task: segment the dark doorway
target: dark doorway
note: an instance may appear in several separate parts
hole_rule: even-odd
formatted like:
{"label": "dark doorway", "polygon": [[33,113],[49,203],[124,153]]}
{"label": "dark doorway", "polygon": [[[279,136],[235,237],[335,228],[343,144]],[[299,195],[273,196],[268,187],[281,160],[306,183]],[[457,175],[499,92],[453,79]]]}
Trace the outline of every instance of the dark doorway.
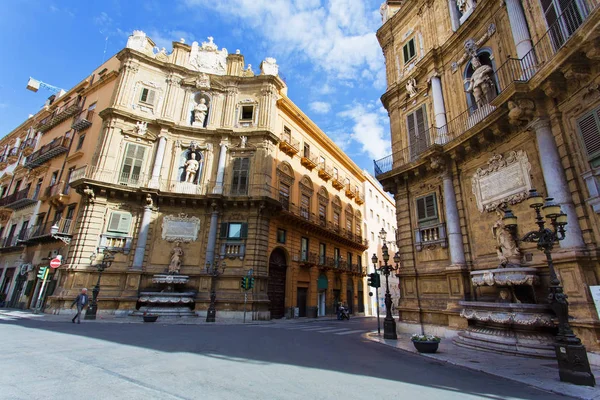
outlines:
{"label": "dark doorway", "polygon": [[362,288],[363,282],[361,281],[363,280],[359,281],[358,290],[358,313],[363,313],[365,312],[364,307],[364,295],[363,286]]}
{"label": "dark doorway", "polygon": [[353,291],[349,289],[347,291],[347,307],[350,314],[354,313],[353,312]]}
{"label": "dark doorway", "polygon": [[269,309],[272,319],[279,319],[284,317],[285,313],[285,296],[286,274],[287,265],[286,264],[286,257],[284,251],[278,248],[273,251],[270,257],[269,262],[268,296],[270,301]]}
{"label": "dark doorway", "polygon": [[299,317],[306,317],[307,299],[307,288],[297,288],[297,306],[299,309]]}
{"label": "dark doorway", "polygon": [[338,307],[341,300],[341,295],[340,293],[341,291],[337,289],[335,289],[333,290],[334,300],[334,310],[337,310],[337,306]]}

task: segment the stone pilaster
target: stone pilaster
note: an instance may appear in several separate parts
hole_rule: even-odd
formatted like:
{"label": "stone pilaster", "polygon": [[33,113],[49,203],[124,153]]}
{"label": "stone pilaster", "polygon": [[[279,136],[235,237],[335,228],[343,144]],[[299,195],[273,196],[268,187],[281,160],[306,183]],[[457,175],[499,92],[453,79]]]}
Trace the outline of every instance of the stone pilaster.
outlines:
{"label": "stone pilaster", "polygon": [[218,164],[216,183],[213,192],[215,194],[223,194],[223,185],[225,169],[226,160],[227,152],[227,142],[223,141],[220,145],[220,150]]}
{"label": "stone pilaster", "polygon": [[152,174],[148,187],[157,189],[160,188],[160,178],[162,166],[164,158],[168,134],[168,130],[162,129],[159,136],[158,144],[154,163],[153,167]]}
{"label": "stone pilaster", "polygon": [[163,111],[163,118],[170,120],[174,120],[175,116],[175,108],[177,104],[177,96],[180,86],[182,78],[174,74],[171,74],[166,78],[167,86]]}
{"label": "stone pilaster", "polygon": [[122,62],[120,71],[121,75],[121,79],[118,86],[117,93],[117,99],[116,103],[121,106],[126,107],[129,98],[131,94],[130,92],[133,80],[139,69],[139,64],[136,60],[132,59],[127,59]]}
{"label": "stone pilaster", "polygon": [[447,166],[442,174],[443,185],[444,207],[448,240],[451,266],[462,266],[466,264],[461,230],[460,227],[460,219],[457,206],[457,200],[452,177],[452,173],[449,166]]}
{"label": "stone pilaster", "polygon": [[561,207],[563,212],[567,214],[568,222],[566,229],[566,236],[564,240],[560,242],[560,246],[564,248],[579,247],[584,247],[584,242],[576,211],[572,199],[562,163],[559,154],[554,136],[552,132],[549,120],[544,117],[533,122],[530,126],[535,130],[542,170],[546,187],[548,192],[548,196],[553,198]]}
{"label": "stone pilaster", "polygon": [[267,129],[271,128],[273,117],[275,114],[274,112],[275,96],[277,92],[275,86],[270,84],[261,90],[261,96],[259,106],[260,111],[259,120],[259,128],[265,128]]}
{"label": "stone pilaster", "polygon": [[238,88],[236,87],[226,87],[226,94],[225,105],[223,115],[223,121],[222,123],[223,127],[233,127],[234,121],[234,117],[237,100]]}
{"label": "stone pilaster", "polygon": [[218,210],[217,205],[214,201],[211,205],[212,210],[210,219],[209,232],[207,243],[205,265],[210,263],[211,266],[215,259],[215,251],[217,234],[218,224],[218,217],[219,213]]}
{"label": "stone pilaster", "polygon": [[136,245],[132,267],[133,270],[141,270],[143,266],[146,247],[148,238],[153,206],[151,197],[148,194],[147,203],[144,208],[141,222],[140,223],[139,232]]}

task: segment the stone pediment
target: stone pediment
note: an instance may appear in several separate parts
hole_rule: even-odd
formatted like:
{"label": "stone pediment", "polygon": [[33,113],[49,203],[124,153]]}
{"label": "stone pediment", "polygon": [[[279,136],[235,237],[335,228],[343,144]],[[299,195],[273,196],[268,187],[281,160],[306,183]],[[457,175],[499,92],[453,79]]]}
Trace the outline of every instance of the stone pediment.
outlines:
{"label": "stone pediment", "polygon": [[228,53],[226,48],[219,50],[217,45],[213,41],[213,37],[208,37],[208,42],[203,42],[199,46],[198,42],[193,42],[189,58],[189,68],[198,71],[218,75],[226,75],[227,65],[227,59]]}
{"label": "stone pediment", "polygon": [[158,135],[150,131],[147,127],[147,122],[137,121],[135,126],[131,129],[122,129],[122,134],[125,136],[131,137],[148,141],[155,141],[158,139]]}

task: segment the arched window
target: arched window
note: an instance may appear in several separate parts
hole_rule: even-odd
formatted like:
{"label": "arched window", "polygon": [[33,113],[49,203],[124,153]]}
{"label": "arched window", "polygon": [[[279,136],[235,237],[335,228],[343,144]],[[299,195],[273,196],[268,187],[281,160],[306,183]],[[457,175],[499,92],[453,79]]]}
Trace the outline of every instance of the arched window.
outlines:
{"label": "arched window", "polygon": [[289,210],[290,197],[291,193],[291,189],[294,182],[294,175],[293,170],[289,163],[283,162],[277,166],[278,187],[279,191],[279,200],[282,206],[285,210]]}

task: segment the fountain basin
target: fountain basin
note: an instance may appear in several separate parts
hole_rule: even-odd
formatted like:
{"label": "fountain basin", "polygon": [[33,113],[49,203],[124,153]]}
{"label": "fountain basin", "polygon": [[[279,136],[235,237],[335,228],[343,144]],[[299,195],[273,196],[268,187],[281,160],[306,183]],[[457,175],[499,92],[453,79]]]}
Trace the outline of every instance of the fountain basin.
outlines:
{"label": "fountain basin", "polygon": [[539,282],[536,269],[528,267],[521,267],[517,268],[499,268],[491,270],[481,270],[471,272],[471,276],[472,284],[477,287],[482,286],[516,286],[523,285],[530,286],[537,285]]}
{"label": "fountain basin", "polygon": [[555,327],[552,318],[552,313],[549,305],[541,304],[507,303],[477,302],[471,301],[460,301],[459,303],[463,308],[460,313],[461,317],[471,320],[483,322],[491,322],[503,325],[520,325],[534,327]]}

